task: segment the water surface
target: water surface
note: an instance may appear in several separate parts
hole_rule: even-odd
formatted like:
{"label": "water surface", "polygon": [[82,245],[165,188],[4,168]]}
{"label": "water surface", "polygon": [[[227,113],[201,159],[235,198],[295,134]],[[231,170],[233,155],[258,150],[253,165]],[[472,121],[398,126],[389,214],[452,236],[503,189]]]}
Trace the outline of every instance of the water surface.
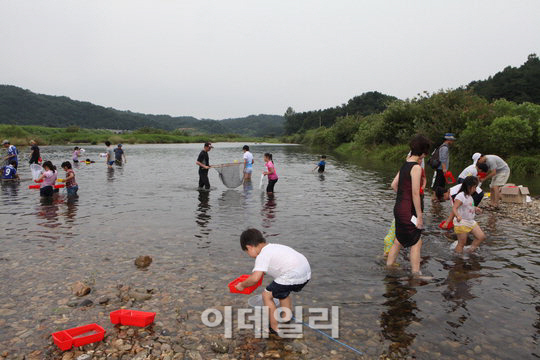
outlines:
{"label": "water surface", "polygon": [[[94,322],[111,327],[107,319],[108,313],[120,306],[112,302],[106,306],[96,305],[86,309],[66,307],[66,303],[71,297],[70,285],[79,279],[94,283],[90,299],[115,292],[119,284],[156,289],[153,299],[133,307],[156,311],[163,324],[175,328],[178,311],[192,311],[187,327],[194,331],[211,332],[201,327],[199,313],[209,307],[246,307],[248,296],[228,294],[227,283],[239,275],[251,271],[254,262],[239,248],[239,234],[247,227],[260,228],[269,241],[289,245],[306,255],[311,264],[313,276],[309,284],[293,301],[306,307],[340,306],[340,340],[373,356],[431,358],[520,359],[540,357],[538,338],[540,334],[540,260],[540,229],[528,228],[488,213],[476,218],[489,237],[478,254],[466,258],[453,256],[449,249],[450,240],[435,226],[447,215],[448,205],[433,206],[426,200],[426,235],[424,239],[422,271],[433,276],[432,281],[415,281],[408,277],[408,261],[403,255],[399,260],[402,270],[386,271],[381,258],[384,237],[391,221],[395,196],[388,186],[397,169],[364,162],[355,163],[330,156],[324,177],[311,173],[318,156],[299,146],[252,144],[255,160],[253,185],[230,190],[221,184],[215,171],[210,170],[211,192],[199,192],[196,188],[198,178],[195,163],[201,144],[125,146],[128,164],[108,171],[103,160],[97,157],[102,147],[88,146],[85,156],[98,162],[76,168],[80,199],[68,202],[63,192],[51,203],[40,201],[38,192],[27,188],[30,182],[24,181],[19,185],[2,185],[0,198],[3,232],[0,241],[0,349],[23,352],[47,347],[53,331]],[[311,349],[306,358],[327,358],[331,350],[333,358],[354,359],[354,353],[306,329],[304,343]],[[269,199],[258,187],[263,152],[273,152],[279,178],[274,198]],[[210,154],[211,163],[225,163],[242,158],[241,144],[217,144]],[[70,158],[70,146],[42,147],[43,157],[58,164]],[[149,254],[155,260],[146,272],[133,266],[134,257]],[[23,164],[20,175],[28,180],[31,171]]]}

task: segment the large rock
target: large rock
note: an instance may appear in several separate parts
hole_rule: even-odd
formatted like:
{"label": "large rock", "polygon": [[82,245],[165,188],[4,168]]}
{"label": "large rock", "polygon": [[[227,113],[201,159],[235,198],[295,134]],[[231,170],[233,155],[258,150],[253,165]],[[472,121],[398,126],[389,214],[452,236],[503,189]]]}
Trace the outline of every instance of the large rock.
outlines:
{"label": "large rock", "polygon": [[91,288],[82,282],[80,281],[76,281],[71,287],[72,293],[77,296],[80,297],[84,296],[90,293],[91,292]]}
{"label": "large rock", "polygon": [[140,256],[136,258],[134,262],[137,267],[141,268],[145,268],[149,266],[152,262],[152,258],[150,256],[146,255],[147,256]]}

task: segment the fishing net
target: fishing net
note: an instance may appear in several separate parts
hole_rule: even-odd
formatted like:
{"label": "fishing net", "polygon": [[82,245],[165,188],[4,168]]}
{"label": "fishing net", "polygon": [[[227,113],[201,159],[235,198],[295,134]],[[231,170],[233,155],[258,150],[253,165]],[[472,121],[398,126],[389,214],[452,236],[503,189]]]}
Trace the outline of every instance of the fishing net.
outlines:
{"label": "fishing net", "polygon": [[42,166],[41,166],[38,164],[32,164],[31,163],[30,168],[32,175],[32,179],[34,180],[38,179],[38,178],[43,170]]}
{"label": "fishing net", "polygon": [[217,165],[212,165],[212,168],[217,171],[221,180],[226,187],[231,188],[235,188],[239,186],[243,183],[243,163],[238,162],[238,163],[223,164]]}

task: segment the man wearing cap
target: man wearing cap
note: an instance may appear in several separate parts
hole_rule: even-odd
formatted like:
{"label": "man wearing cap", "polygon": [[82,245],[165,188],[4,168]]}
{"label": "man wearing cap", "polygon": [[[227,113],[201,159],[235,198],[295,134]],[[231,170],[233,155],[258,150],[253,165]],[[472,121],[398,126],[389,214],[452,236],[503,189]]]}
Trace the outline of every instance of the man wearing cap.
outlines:
{"label": "man wearing cap", "polygon": [[436,191],[439,187],[445,189],[446,185],[446,180],[445,175],[447,174],[449,167],[449,148],[453,143],[456,139],[452,133],[446,133],[444,137],[444,143],[439,147],[438,152],[440,164],[435,173],[433,178],[432,187],[433,190],[432,195],[432,199],[435,200],[436,198]]}
{"label": "man wearing cap", "polygon": [[213,148],[212,144],[210,142],[206,142],[203,149],[200,153],[195,164],[199,166],[199,188],[204,188],[208,190],[210,189],[210,185],[208,177],[208,170],[210,169],[208,152]]}
{"label": "man wearing cap", "polygon": [[5,163],[9,164],[13,161],[15,161],[15,164],[13,164],[14,168],[18,168],[18,152],[17,148],[13,145],[11,145],[9,140],[5,139],[2,143],[3,147],[7,149],[7,155],[4,159]]}
{"label": "man wearing cap", "polygon": [[127,163],[127,161],[124,150],[122,148],[122,144],[118,144],[116,149],[114,149],[115,157],[115,161],[117,165],[122,165],[122,161],[123,162]]}
{"label": "man wearing cap", "polygon": [[491,199],[490,204],[492,208],[497,209],[501,195],[500,197],[500,188],[505,185],[509,178],[510,174],[510,169],[507,163],[503,159],[496,155],[484,155],[482,154],[476,163],[481,164],[486,164],[488,168],[487,176],[485,177],[484,181],[491,179],[490,187],[491,195]]}

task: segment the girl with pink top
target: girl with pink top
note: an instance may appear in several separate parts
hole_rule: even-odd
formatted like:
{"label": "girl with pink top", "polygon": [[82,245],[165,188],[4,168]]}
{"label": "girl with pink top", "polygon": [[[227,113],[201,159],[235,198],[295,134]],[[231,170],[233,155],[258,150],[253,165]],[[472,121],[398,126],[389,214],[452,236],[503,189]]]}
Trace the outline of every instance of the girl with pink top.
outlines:
{"label": "girl with pink top", "polygon": [[272,154],[268,153],[265,153],[264,156],[265,168],[266,166],[267,171],[264,171],[263,174],[268,176],[268,184],[266,190],[267,194],[272,195],[274,191],[274,186],[277,181],[278,181],[278,177],[272,160]]}
{"label": "girl with pink top", "polygon": [[54,186],[57,179],[57,173],[56,168],[51,161],[45,161],[42,166],[44,171],[42,173],[35,182],[41,182],[40,189],[40,196],[47,197],[52,197],[54,192]]}

